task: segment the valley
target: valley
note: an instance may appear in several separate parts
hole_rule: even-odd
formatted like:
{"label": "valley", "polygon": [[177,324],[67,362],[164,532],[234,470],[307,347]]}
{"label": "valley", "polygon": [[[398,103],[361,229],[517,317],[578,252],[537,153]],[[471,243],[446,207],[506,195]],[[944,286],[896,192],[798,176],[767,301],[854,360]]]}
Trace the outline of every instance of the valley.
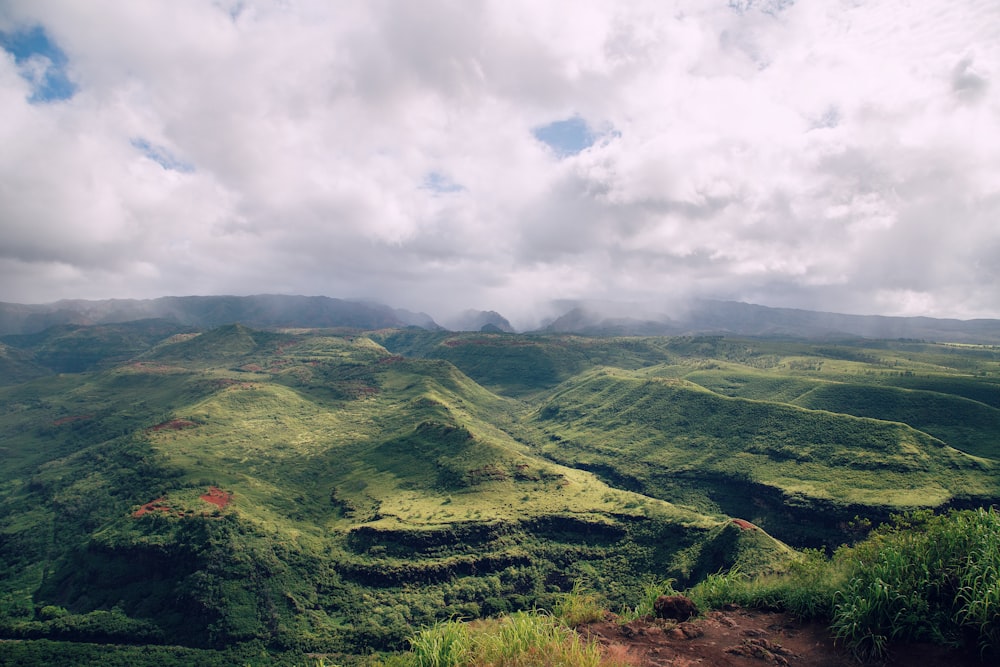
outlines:
{"label": "valley", "polygon": [[854,339],[811,341],[705,335],[632,337],[452,332],[422,329],[252,329],[234,323],[204,330],[159,319],[64,328],[4,338],[0,391],[0,637],[19,640],[147,647],[195,652],[203,664],[253,661],[238,651],[262,651],[291,665],[308,653],[350,656],[405,649],[415,631],[439,621],[553,607],[576,583],[596,592],[612,610],[633,604],[644,588],[670,578],[679,589],[734,567],[747,574],[781,571],[807,547],[830,550],[865,537],[869,528],[903,511],[990,506],[1000,498],[1000,350],[988,345]]}

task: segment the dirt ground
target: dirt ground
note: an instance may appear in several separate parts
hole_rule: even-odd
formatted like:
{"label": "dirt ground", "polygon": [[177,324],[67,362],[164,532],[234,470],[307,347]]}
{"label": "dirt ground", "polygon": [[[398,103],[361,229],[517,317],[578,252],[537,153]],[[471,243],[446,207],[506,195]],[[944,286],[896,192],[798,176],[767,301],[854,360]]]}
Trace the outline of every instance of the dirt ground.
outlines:
{"label": "dirt ground", "polygon": [[[609,655],[639,667],[765,667],[769,665],[796,667],[860,667],[843,645],[836,645],[823,624],[800,622],[783,613],[731,608],[724,611],[714,611],[699,619],[683,623],[659,620],[641,620],[621,625],[614,616],[577,628],[583,635],[594,637],[604,645]],[[889,667],[981,667],[985,664],[976,657],[940,647],[918,644],[892,646],[888,660],[880,664]]]}

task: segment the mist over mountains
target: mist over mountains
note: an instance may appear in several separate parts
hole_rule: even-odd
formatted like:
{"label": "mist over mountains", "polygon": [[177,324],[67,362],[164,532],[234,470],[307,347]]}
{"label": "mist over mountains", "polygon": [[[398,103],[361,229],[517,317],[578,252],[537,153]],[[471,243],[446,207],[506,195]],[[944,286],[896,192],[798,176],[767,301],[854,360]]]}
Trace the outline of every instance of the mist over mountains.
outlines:
{"label": "mist over mountains", "polygon": [[984,344],[1000,342],[1000,320],[990,319],[961,320],[924,317],[901,317],[856,315],[771,307],[737,302],[701,299],[689,302],[672,314],[647,313],[637,316],[623,314],[620,307],[607,312],[600,306],[576,306],[544,327],[545,332],[569,332],[588,335],[667,335],[707,334],[814,339],[853,337],[880,339],[913,339]]}
{"label": "mist over mountains", "polygon": [[[0,303],[0,335],[32,334],[56,325],[91,325],[162,319],[186,326],[208,328],[235,323],[257,328],[346,328],[364,330],[415,327],[430,330],[475,331],[512,334],[516,328],[501,314],[494,311],[468,310],[438,322],[430,315],[368,301],[358,301],[319,296],[266,295],[244,296],[175,296],[152,299],[64,300],[49,304]],[[697,299],[658,308],[611,302],[561,302],[555,305],[560,315],[543,323],[536,332],[631,336],[707,334],[812,339],[831,339],[847,337],[932,340],[942,342],[1000,344],[1000,319],[959,320],[924,317],[899,317],[846,314],[773,307],[729,301]]]}

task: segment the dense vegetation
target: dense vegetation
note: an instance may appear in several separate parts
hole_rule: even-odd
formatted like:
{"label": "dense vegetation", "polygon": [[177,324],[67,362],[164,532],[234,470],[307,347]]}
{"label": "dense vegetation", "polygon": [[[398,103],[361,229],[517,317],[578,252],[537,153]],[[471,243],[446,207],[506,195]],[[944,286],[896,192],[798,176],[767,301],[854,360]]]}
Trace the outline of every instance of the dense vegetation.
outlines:
{"label": "dense vegetation", "polygon": [[[110,642],[130,656],[151,646],[150,663],[167,664],[186,650],[251,664],[263,652],[293,663],[306,652],[355,654],[407,648],[417,629],[455,617],[516,616],[520,610],[551,609],[580,581],[610,606],[632,605],[649,584],[671,577],[679,587],[693,586],[724,569],[750,574],[779,571],[801,558],[789,547],[833,547],[864,535],[854,518],[877,522],[904,510],[987,506],[999,498],[1000,351],[987,347],[904,342],[816,344],[719,338],[595,338],[391,330],[375,333],[307,331],[260,332],[234,324],[201,333],[162,322],[67,328],[3,339],[0,391],[0,637],[30,641],[0,642],[3,661]],[[766,530],[743,530],[731,517],[750,521]]]}
{"label": "dense vegetation", "polygon": [[704,606],[716,606],[728,602],[790,610],[802,617],[829,619],[834,634],[845,642],[862,659],[883,657],[891,640],[928,641],[955,646],[970,644],[985,656],[1000,656],[1000,516],[996,511],[979,509],[934,515],[926,511],[896,517],[858,545],[840,547],[829,560],[816,551],[791,566],[790,571],[776,575],[749,577],[735,569],[725,574],[711,575],[690,592]]}
{"label": "dense vegetation", "polygon": [[[835,636],[846,644],[860,660],[883,659],[891,641],[931,641],[978,653],[987,661],[1000,656],[1000,589],[997,584],[1000,561],[1000,516],[994,510],[963,511],[938,516],[926,511],[897,516],[859,544],[840,547],[831,558],[813,549],[781,571],[750,577],[737,568],[710,576],[686,592],[704,610],[729,604],[788,611],[801,618],[828,621]],[[593,594],[577,590],[565,594],[554,615],[521,613],[474,626],[458,621],[448,621],[422,631],[411,640],[411,651],[393,662],[400,665],[432,666],[565,664],[579,667],[622,664],[571,632],[570,628],[602,617],[602,601]],[[622,622],[639,615],[651,615],[651,605],[622,617]],[[558,656],[557,662],[547,663],[538,656]],[[669,586],[656,592],[675,593]]]}

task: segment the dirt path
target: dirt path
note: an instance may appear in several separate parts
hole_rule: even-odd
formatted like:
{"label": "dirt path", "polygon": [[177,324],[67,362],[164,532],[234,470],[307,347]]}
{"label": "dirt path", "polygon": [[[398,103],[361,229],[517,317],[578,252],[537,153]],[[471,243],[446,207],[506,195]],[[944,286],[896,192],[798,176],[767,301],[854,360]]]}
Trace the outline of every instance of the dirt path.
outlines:
{"label": "dirt path", "polygon": [[[858,663],[842,645],[835,645],[824,624],[799,622],[786,614],[734,608],[730,610],[709,612],[706,617],[680,624],[669,621],[641,620],[622,625],[613,617],[578,628],[583,635],[597,638],[606,648],[608,654],[640,667],[764,667],[768,665],[786,665],[790,667],[858,667]],[[973,657],[939,647],[923,645],[895,646],[885,666],[958,667],[981,667],[986,664]]]}

